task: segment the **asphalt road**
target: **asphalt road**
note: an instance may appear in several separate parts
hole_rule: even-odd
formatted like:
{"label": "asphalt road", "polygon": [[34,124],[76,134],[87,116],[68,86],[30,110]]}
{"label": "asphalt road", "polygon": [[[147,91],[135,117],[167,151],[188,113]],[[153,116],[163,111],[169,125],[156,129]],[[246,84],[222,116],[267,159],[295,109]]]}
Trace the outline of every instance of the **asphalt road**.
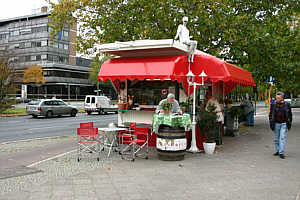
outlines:
{"label": "asphalt road", "polygon": [[0,118],[0,143],[13,141],[30,139],[47,137],[58,136],[71,135],[76,133],[76,128],[79,128],[80,123],[93,121],[95,127],[105,127],[112,122],[117,124],[117,114],[100,115],[96,114],[92,115],[88,115],[84,113],[80,113],[75,117],[68,117],[48,118],[40,117],[35,119],[30,116]]}

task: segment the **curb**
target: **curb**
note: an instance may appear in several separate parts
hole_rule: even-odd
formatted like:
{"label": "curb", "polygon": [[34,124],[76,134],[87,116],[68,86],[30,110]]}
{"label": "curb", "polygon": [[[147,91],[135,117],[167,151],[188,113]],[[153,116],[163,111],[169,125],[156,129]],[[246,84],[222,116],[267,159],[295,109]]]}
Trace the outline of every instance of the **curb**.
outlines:
{"label": "curb", "polygon": [[27,116],[27,114],[0,114],[0,118],[3,117],[14,117]]}

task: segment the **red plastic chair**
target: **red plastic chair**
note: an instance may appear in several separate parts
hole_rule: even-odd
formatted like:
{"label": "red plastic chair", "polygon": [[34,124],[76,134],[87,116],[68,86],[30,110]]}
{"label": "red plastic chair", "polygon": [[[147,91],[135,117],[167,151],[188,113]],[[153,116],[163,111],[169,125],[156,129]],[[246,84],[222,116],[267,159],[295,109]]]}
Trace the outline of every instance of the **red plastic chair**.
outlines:
{"label": "red plastic chair", "polygon": [[98,128],[77,128],[77,132],[78,156],[78,162],[81,160],[83,153],[97,153],[97,159],[99,162],[100,158],[100,154],[103,148],[101,144],[103,144],[102,141],[102,137],[99,137],[98,130]]}
{"label": "red plastic chair", "polygon": [[[122,159],[126,159],[128,158],[124,156],[126,155],[130,155],[129,160],[134,161],[136,157],[142,157],[146,159],[148,159],[149,146],[148,145],[148,129],[146,128],[138,128],[136,127],[136,123],[130,123],[130,128],[129,133],[132,138],[131,140],[127,140],[128,146],[127,146],[119,153],[122,155]],[[141,151],[144,150],[144,152]]]}
{"label": "red plastic chair", "polygon": [[80,128],[93,128],[94,125],[93,122],[88,122],[84,123],[80,123]]}

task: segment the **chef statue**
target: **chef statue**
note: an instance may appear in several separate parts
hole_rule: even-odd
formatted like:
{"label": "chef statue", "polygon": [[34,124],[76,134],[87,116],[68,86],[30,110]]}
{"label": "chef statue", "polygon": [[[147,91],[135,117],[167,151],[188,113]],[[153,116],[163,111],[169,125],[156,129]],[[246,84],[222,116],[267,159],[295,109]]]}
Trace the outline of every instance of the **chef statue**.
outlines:
{"label": "chef statue", "polygon": [[189,31],[186,26],[186,25],[188,21],[188,17],[184,16],[186,17],[183,17],[183,24],[181,24],[178,26],[177,33],[174,39],[176,40],[179,36],[179,42],[183,44],[188,45],[189,47],[190,52],[189,53],[188,60],[189,62],[193,62],[194,58],[194,53],[197,46],[197,41],[191,40],[190,41]]}

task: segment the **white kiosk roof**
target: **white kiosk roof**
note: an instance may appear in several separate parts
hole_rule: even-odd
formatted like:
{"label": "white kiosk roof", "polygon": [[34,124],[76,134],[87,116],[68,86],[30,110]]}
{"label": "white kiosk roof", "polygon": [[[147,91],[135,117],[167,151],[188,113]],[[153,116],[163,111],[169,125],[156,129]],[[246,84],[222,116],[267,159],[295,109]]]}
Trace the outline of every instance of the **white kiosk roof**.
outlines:
{"label": "white kiosk roof", "polygon": [[139,57],[160,56],[173,56],[188,55],[189,49],[187,45],[179,43],[179,41],[175,41],[172,39],[164,39],[160,40],[140,40],[124,42],[117,42],[100,45],[100,52],[117,56],[124,57]]}

